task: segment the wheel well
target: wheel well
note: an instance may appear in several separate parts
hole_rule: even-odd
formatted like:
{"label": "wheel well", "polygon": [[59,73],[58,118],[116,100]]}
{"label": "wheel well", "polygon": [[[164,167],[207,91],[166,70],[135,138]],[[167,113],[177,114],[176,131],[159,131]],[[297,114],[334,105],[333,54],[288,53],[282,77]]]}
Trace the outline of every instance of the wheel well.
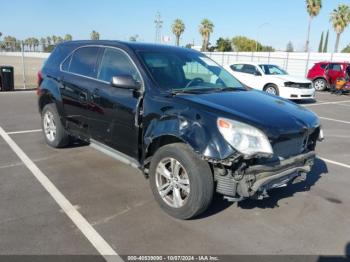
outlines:
{"label": "wheel well", "polygon": [[52,97],[50,95],[46,94],[44,95],[42,95],[39,100],[39,107],[40,113],[41,113],[43,109],[47,104],[54,103],[54,101]]}
{"label": "wheel well", "polygon": [[156,137],[158,138],[154,139],[148,147],[147,150],[146,159],[152,157],[157,150],[161,147],[169,144],[178,143],[184,143],[184,141],[179,138],[175,136],[169,135],[163,135],[165,136]]}
{"label": "wheel well", "polygon": [[277,85],[273,83],[268,83],[264,86],[263,90],[265,91],[267,87],[271,85],[275,87],[277,87]]}
{"label": "wheel well", "polygon": [[318,77],[312,80],[313,82],[320,79],[325,80],[327,83],[327,80],[323,77]]}

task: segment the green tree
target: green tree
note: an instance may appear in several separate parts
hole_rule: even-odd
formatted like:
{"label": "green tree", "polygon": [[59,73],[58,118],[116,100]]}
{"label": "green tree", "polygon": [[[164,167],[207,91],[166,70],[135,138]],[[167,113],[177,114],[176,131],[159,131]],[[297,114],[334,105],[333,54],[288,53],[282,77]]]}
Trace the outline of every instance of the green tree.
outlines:
{"label": "green tree", "polygon": [[49,36],[47,36],[46,39],[47,45],[50,46],[51,44],[52,38]]}
{"label": "green tree", "polygon": [[139,37],[139,35],[137,34],[129,37],[129,41],[133,42],[137,42],[137,40]]}
{"label": "green tree", "polygon": [[328,52],[328,48],[329,36],[329,29],[327,32],[325,41],[323,49],[323,53],[327,53]]}
{"label": "green tree", "polygon": [[201,22],[199,29],[199,33],[201,34],[203,40],[202,43],[202,51],[207,51],[208,49],[209,44],[210,36],[213,31],[214,27],[214,24],[208,19],[203,19]]}
{"label": "green tree", "polygon": [[57,43],[61,43],[65,40],[60,36],[58,36],[57,39]]}
{"label": "green tree", "polygon": [[[244,36],[237,36],[232,39],[232,44],[234,48],[235,51],[240,52],[249,52],[256,51],[257,42]],[[258,42],[258,50],[262,49],[261,48],[261,46]]]}
{"label": "green tree", "polygon": [[4,33],[0,32],[0,41],[1,39],[1,38],[3,34]]}
{"label": "green tree", "polygon": [[40,38],[40,43],[42,47],[42,50],[45,50],[47,42],[47,39],[43,37]]}
{"label": "green tree", "polygon": [[350,53],[350,44],[348,44],[342,51],[342,53]]}
{"label": "green tree", "polygon": [[318,52],[321,53],[323,52],[323,46],[324,32],[322,32],[320,41],[319,46]]}
{"label": "green tree", "polygon": [[216,49],[221,52],[227,52],[232,51],[232,46],[231,41],[227,38],[225,39],[221,37],[217,40],[216,45]]}
{"label": "green tree", "polygon": [[16,49],[16,45],[17,39],[15,37],[11,36],[5,36],[4,39],[4,45],[7,50],[11,51],[15,51]]}
{"label": "green tree", "polygon": [[185,26],[184,22],[180,19],[176,19],[173,24],[172,27],[172,32],[175,36],[176,40],[176,45],[179,46],[180,44],[180,38],[183,33],[185,30]]}
{"label": "green tree", "polygon": [[340,4],[337,9],[332,10],[330,21],[335,31],[337,36],[336,38],[336,42],[334,52],[338,52],[341,34],[344,32],[345,28],[349,25],[350,19],[350,10],[349,6],[344,4]]}
{"label": "green tree", "polygon": [[93,40],[99,40],[100,39],[100,35],[97,31],[93,30],[90,35],[90,39]]}
{"label": "green tree", "polygon": [[311,27],[312,22],[313,18],[317,16],[319,14],[322,7],[322,0],[306,0],[306,3],[307,11],[309,15],[309,20],[308,27],[307,38],[305,48],[305,52],[308,52],[309,50],[310,39]]}
{"label": "green tree", "polygon": [[292,42],[290,41],[287,43],[286,52],[294,52],[294,47]]}
{"label": "green tree", "polygon": [[73,39],[72,35],[70,34],[66,34],[64,37],[64,41],[72,41]]}
{"label": "green tree", "polygon": [[51,37],[53,44],[54,45],[58,44],[57,43],[57,41],[58,37],[54,35]]}

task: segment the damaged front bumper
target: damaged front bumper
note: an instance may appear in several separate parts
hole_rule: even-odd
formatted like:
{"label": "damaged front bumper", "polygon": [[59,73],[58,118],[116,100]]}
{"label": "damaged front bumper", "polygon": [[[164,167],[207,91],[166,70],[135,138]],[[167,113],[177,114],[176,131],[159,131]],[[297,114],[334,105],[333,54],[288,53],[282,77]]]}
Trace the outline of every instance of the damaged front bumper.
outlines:
{"label": "damaged front bumper", "polygon": [[311,170],[314,163],[315,154],[313,151],[284,160],[267,163],[260,165],[253,165],[240,170],[226,169],[225,170],[216,168],[214,169],[215,179],[217,183],[216,191],[230,200],[235,201],[243,200],[245,198],[255,197],[261,199],[267,196],[267,191],[271,189],[284,186],[291,182],[300,182],[305,180],[306,176]]}

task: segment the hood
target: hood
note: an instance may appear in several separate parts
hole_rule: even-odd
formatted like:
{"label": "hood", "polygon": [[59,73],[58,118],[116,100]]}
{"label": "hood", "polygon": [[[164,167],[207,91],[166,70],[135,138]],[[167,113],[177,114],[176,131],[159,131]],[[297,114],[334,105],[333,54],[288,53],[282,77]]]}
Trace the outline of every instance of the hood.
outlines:
{"label": "hood", "polygon": [[312,82],[304,77],[302,77],[287,75],[274,75],[269,77],[273,77],[274,79],[278,79],[284,82],[288,82],[301,83],[310,83]]}
{"label": "hood", "polygon": [[305,108],[287,100],[255,90],[241,91],[204,94],[189,95],[185,94],[177,96],[180,99],[190,101],[198,106],[205,107],[205,110],[216,117],[225,117],[231,119],[240,121],[249,124],[258,128],[265,132],[270,137],[275,138],[283,134],[293,134],[301,132],[305,132],[305,129],[312,129],[319,126],[319,119],[314,113]]}

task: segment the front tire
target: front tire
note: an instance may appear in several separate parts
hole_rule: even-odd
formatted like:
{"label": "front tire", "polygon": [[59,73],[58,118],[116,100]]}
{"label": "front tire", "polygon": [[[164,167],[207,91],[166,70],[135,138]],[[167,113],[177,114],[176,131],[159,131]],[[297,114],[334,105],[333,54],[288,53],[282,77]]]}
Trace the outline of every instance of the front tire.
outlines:
{"label": "front tire", "polygon": [[279,91],[277,86],[273,84],[271,84],[267,85],[264,89],[264,90],[266,93],[274,95],[279,96]]}
{"label": "front tire", "polygon": [[327,88],[328,87],[327,82],[325,79],[317,79],[313,81],[314,87],[316,91],[325,91]]}
{"label": "front tire", "polygon": [[56,148],[61,148],[67,146],[69,143],[69,136],[65,130],[62,124],[58,113],[55,104],[46,104],[42,111],[42,127],[45,138],[46,141],[49,146]]}
{"label": "front tire", "polygon": [[212,201],[214,189],[214,185],[212,173],[208,163],[202,160],[185,144],[179,143],[162,146],[154,155],[151,162],[149,176],[151,189],[156,200],[163,210],[170,215],[179,219],[190,219],[195,217],[204,212],[210,205]]}

